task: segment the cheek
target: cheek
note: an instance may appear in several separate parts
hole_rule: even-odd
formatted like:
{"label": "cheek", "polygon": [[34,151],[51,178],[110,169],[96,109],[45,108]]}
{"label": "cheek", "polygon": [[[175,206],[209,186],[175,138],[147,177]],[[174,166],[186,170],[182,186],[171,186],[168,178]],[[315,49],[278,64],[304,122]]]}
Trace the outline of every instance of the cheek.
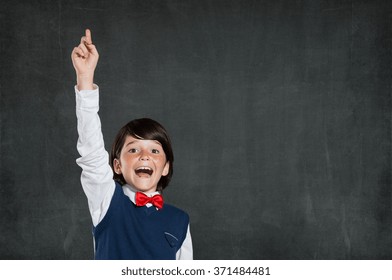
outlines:
{"label": "cheek", "polygon": [[158,165],[163,167],[165,165],[166,161],[166,160],[165,156],[158,156],[154,158],[154,162]]}
{"label": "cheek", "polygon": [[135,156],[132,156],[132,154],[128,154],[130,153],[121,155],[121,164],[123,167],[126,166],[132,165],[135,160]]}

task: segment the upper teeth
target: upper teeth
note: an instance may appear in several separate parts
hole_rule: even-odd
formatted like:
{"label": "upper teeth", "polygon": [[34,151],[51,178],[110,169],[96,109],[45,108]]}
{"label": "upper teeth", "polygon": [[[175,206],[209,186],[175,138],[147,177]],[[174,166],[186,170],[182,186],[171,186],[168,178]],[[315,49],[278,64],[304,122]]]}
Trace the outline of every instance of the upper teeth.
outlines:
{"label": "upper teeth", "polygon": [[151,170],[151,168],[149,167],[139,167],[135,170]]}

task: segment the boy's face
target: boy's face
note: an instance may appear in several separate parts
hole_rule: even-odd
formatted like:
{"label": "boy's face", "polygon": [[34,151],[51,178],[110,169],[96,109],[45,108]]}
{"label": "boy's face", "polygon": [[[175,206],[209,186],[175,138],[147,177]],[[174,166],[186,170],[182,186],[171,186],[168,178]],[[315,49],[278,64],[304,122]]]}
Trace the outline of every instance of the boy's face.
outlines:
{"label": "boy's face", "polygon": [[128,184],[143,192],[152,192],[156,191],[158,182],[162,176],[166,176],[169,172],[170,164],[166,160],[166,156],[160,142],[153,140],[141,140],[128,135],[121,151],[120,159],[115,159],[113,164],[115,172],[118,174],[122,174],[127,184]]}

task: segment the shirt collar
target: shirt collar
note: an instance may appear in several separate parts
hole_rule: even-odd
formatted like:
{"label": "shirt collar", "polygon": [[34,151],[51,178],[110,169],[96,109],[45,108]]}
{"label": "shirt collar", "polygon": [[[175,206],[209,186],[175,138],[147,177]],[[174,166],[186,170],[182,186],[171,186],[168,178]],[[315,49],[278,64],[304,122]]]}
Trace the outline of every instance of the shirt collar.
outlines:
{"label": "shirt collar", "polygon": [[[126,184],[122,186],[124,194],[129,197],[130,200],[135,204],[136,204],[135,201],[136,192],[140,192],[134,188],[134,187],[127,184]],[[157,191],[156,192],[148,193],[142,192],[145,194],[150,197],[151,197],[157,194],[161,194]],[[147,207],[151,207],[152,205],[151,203],[147,203],[146,205]]]}

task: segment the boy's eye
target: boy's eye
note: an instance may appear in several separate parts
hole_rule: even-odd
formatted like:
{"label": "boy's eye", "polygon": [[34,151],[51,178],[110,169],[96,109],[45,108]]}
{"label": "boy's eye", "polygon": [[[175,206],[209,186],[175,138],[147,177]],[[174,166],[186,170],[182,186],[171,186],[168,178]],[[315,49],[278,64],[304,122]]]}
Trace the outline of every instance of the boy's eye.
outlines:
{"label": "boy's eye", "polygon": [[159,150],[157,149],[152,149],[152,153],[157,154],[159,154]]}
{"label": "boy's eye", "polygon": [[137,151],[137,149],[136,148],[132,148],[128,151],[131,153],[136,153]]}

